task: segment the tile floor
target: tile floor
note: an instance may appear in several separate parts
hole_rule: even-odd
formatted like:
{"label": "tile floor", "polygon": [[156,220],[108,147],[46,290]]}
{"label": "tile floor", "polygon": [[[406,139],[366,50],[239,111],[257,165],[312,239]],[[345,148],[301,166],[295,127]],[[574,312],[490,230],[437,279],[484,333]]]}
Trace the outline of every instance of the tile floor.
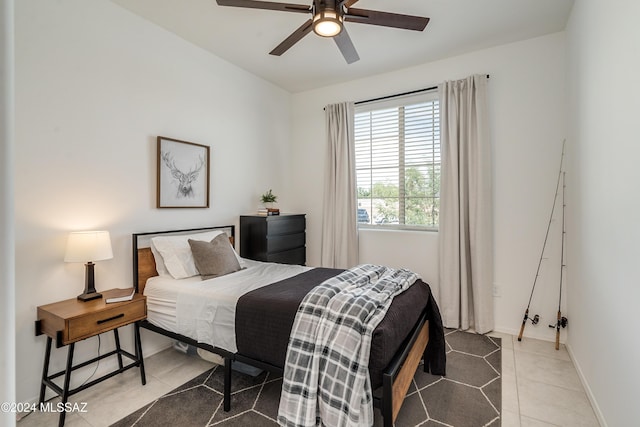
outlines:
{"label": "tile floor", "polygon": [[502,338],[502,426],[540,427],[547,426],[600,426],[565,346],[561,343],[560,350],[555,351],[555,343],[525,338],[519,343],[514,335],[491,334]]}
{"label": "tile floor", "polygon": [[[598,422],[565,347],[562,345],[559,351],[555,351],[553,343],[526,338],[520,343],[514,336],[496,333],[490,335],[502,338],[502,426],[540,427],[549,426],[599,426]],[[141,386],[138,369],[132,369],[71,397],[70,402],[87,402],[87,413],[71,413],[67,415],[65,427],[99,427],[109,425],[210,368],[212,364],[195,356],[189,356],[170,348],[145,359],[147,386]],[[57,426],[57,414],[36,412],[19,419],[18,427],[45,426]]]}

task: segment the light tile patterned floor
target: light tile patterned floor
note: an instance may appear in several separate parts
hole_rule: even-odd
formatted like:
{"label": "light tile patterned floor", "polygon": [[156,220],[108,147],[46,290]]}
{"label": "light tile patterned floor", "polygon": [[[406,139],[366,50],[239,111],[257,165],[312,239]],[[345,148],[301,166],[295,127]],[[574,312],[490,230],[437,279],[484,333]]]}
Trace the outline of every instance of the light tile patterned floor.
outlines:
{"label": "light tile patterned floor", "polygon": [[[599,425],[564,345],[556,352],[553,343],[526,338],[521,342],[511,335],[495,333],[490,335],[502,338],[502,427],[555,426],[595,426]],[[108,426],[210,368],[212,364],[197,357],[184,354],[170,348],[146,359],[147,385],[142,387],[137,369],[130,370],[73,396],[72,401],[87,402],[89,410],[85,413],[72,413],[67,416],[65,425],[69,427],[95,427]],[[18,427],[43,426],[57,426],[57,413],[32,413],[18,421]]]}
{"label": "light tile patterned floor", "polygon": [[555,350],[554,343],[550,342],[526,338],[519,342],[515,336],[491,332],[489,335],[502,337],[502,426],[506,427],[585,426],[600,426],[565,346],[561,343],[560,350]]}

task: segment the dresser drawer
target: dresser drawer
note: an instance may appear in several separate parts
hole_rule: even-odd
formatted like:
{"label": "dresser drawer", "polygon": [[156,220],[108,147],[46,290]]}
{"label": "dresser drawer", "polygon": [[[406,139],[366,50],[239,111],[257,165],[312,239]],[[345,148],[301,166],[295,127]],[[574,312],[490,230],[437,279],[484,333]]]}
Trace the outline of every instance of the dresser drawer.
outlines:
{"label": "dresser drawer", "polygon": [[144,298],[140,298],[124,303],[116,303],[103,310],[98,311],[81,317],[69,319],[68,322],[67,337],[64,338],[65,343],[77,341],[89,336],[93,336],[98,334],[146,318],[146,303]]}
{"label": "dresser drawer", "polygon": [[266,261],[269,262],[297,265],[305,265],[306,261],[306,251],[305,247],[299,248],[282,252],[268,254]]}
{"label": "dresser drawer", "polygon": [[304,232],[300,233],[287,235],[269,236],[267,238],[267,252],[270,253],[279,252],[297,248],[305,246],[305,233]]}
{"label": "dresser drawer", "polygon": [[275,219],[269,218],[267,222],[267,234],[268,236],[284,234],[293,234],[303,232],[305,231],[305,217],[302,215],[298,216],[290,216],[277,218]]}

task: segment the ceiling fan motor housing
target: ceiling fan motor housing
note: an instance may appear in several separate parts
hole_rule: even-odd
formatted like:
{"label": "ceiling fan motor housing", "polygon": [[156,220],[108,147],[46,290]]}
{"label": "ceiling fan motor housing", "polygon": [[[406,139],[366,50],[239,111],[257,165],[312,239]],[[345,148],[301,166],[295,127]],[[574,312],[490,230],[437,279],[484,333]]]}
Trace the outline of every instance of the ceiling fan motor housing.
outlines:
{"label": "ceiling fan motor housing", "polygon": [[423,31],[429,21],[427,17],[408,15],[364,9],[357,9],[352,7],[359,0],[312,0],[311,7],[296,3],[284,3],[271,1],[251,0],[216,0],[217,5],[307,14],[311,13],[312,17],[307,20],[269,53],[275,56],[280,56],[287,51],[312,31],[320,36],[333,39],[348,65],[360,59],[347,30],[343,25],[345,21],[363,24],[418,31]]}
{"label": "ceiling fan motor housing", "polygon": [[316,34],[323,37],[333,37],[337,35],[342,31],[344,18],[344,12],[340,1],[332,0],[315,0],[313,4],[313,29]]}

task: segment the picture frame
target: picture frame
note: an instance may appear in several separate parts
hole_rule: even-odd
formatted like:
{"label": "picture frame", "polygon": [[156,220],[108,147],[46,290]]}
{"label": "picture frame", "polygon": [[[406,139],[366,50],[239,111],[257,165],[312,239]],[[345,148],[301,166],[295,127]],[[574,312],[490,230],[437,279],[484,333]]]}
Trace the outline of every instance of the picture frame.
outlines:
{"label": "picture frame", "polygon": [[209,208],[210,157],[210,146],[159,136],[157,136],[157,208]]}

